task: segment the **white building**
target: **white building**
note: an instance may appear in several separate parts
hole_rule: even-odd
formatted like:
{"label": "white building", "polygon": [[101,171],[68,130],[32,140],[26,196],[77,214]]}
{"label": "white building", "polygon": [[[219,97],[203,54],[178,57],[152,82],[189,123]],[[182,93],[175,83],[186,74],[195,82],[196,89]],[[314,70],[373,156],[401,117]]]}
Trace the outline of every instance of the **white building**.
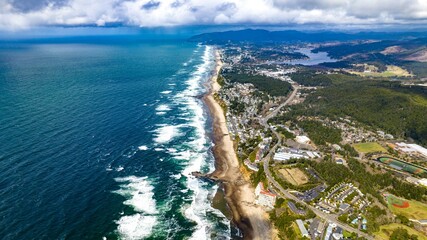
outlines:
{"label": "white building", "polygon": [[304,155],[296,153],[284,152],[278,152],[274,155],[273,159],[277,161],[287,161],[291,159],[292,158],[296,159],[303,158],[307,158]]}
{"label": "white building", "polygon": [[304,144],[310,144],[311,140],[306,136],[302,135],[300,136],[296,136],[295,140],[299,143]]}
{"label": "white building", "polygon": [[415,153],[417,153],[425,157],[427,157],[427,149],[419,145],[415,144],[409,144],[402,142],[398,143],[396,143],[396,150],[410,154]]}
{"label": "white building", "polygon": [[300,231],[302,236],[305,237],[307,237],[308,239],[309,235],[308,232],[304,225],[304,224],[301,219],[297,219],[296,222]]}
{"label": "white building", "polygon": [[260,182],[257,186],[255,190],[256,199],[255,203],[269,208],[272,209],[273,209],[276,201],[277,196],[264,188],[263,183]]}
{"label": "white building", "polygon": [[418,182],[419,184],[427,187],[427,178],[421,178],[423,179],[419,179]]}

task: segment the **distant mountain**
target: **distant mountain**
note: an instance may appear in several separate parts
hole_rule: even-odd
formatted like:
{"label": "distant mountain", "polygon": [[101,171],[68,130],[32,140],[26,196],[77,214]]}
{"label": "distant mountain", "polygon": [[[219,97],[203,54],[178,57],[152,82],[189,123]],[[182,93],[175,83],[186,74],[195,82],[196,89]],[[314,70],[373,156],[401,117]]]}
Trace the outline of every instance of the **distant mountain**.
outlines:
{"label": "distant mountain", "polygon": [[414,38],[427,37],[427,32],[370,32],[348,33],[327,31],[319,32],[304,32],[292,30],[280,31],[271,31],[259,29],[244,29],[246,30],[231,31],[206,33],[193,36],[188,40],[194,42],[200,42],[208,44],[224,44],[230,42],[310,42],[342,41],[357,40],[366,40],[370,39],[375,40],[395,40],[407,38]]}

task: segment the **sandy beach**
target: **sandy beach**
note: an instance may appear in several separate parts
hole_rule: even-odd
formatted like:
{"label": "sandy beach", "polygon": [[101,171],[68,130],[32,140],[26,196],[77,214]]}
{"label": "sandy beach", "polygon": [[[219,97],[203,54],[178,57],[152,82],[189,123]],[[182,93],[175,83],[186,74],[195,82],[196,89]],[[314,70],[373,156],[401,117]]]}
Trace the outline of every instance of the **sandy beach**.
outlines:
{"label": "sandy beach", "polygon": [[271,239],[271,227],[268,219],[268,215],[261,207],[254,204],[255,197],[254,190],[250,183],[249,179],[245,178],[241,171],[239,163],[234,149],[233,142],[229,134],[224,112],[220,105],[214,98],[214,94],[219,91],[221,86],[217,83],[217,78],[222,65],[220,52],[216,49],[216,66],[214,74],[212,76],[208,92],[203,98],[208,107],[212,117],[213,123],[214,146],[213,151],[215,158],[215,164],[216,170],[210,176],[218,179],[224,184],[225,196],[228,205],[232,212],[233,220],[243,233],[245,239]]}

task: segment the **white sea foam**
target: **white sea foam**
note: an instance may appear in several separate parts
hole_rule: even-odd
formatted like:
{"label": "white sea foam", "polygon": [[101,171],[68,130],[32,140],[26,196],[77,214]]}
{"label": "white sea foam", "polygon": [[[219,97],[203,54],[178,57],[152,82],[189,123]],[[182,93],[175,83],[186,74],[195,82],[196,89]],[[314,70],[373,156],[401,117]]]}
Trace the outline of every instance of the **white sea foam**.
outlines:
{"label": "white sea foam", "polygon": [[177,180],[178,180],[183,176],[179,173],[177,174],[175,174],[171,175],[171,177]]}
{"label": "white sea foam", "polygon": [[119,190],[115,191],[115,193],[119,194],[128,198],[124,203],[125,204],[133,207],[135,211],[148,213],[149,214],[153,214],[157,213],[155,200],[153,198],[154,194],[153,192],[153,188],[150,183],[147,179],[147,177],[141,177],[130,176],[122,178],[116,178],[115,181],[122,183]]}
{"label": "white sea foam", "polygon": [[188,150],[184,150],[186,151],[181,151],[174,153],[174,158],[180,160],[190,160],[190,159],[192,155],[192,151]]}
{"label": "white sea foam", "polygon": [[141,151],[145,151],[149,149],[148,148],[146,145],[142,145],[137,148]]}
{"label": "white sea foam", "polygon": [[174,148],[168,148],[166,149],[168,153],[176,153],[178,150]]}
{"label": "white sea foam", "polygon": [[169,94],[173,91],[167,90],[165,91],[159,92],[162,94]]}
{"label": "white sea foam", "polygon": [[115,169],[117,172],[123,171],[121,170],[124,170],[124,167],[120,166]]}
{"label": "white sea foam", "polygon": [[162,148],[154,148],[154,152],[155,151],[159,152],[165,150]]}
{"label": "white sea foam", "polygon": [[138,213],[133,215],[121,217],[117,222],[118,226],[118,231],[122,239],[126,239],[133,240],[141,239],[147,237],[151,235],[153,228],[157,223],[157,218],[154,216],[146,216]]}
{"label": "white sea foam", "polygon": [[159,105],[156,109],[156,111],[163,112],[171,110],[169,106],[164,104]]}
{"label": "white sea foam", "polygon": [[165,144],[169,142],[175,138],[176,137],[180,135],[179,127],[178,126],[170,125],[162,125],[161,127],[156,130],[155,131],[156,134],[155,135],[154,141],[159,144]]}
{"label": "white sea foam", "polygon": [[153,227],[157,224],[157,218],[156,216],[157,212],[156,203],[153,197],[154,196],[153,189],[154,189],[147,178],[147,177],[128,176],[123,178],[116,178],[115,180],[120,183],[120,189],[113,192],[127,198],[124,204],[132,207],[138,213],[131,215],[127,215],[123,216],[117,221],[118,225],[118,231],[122,239],[140,239],[149,236],[152,232]]}
{"label": "white sea foam", "polygon": [[184,215],[189,219],[197,223],[197,226],[190,239],[209,239],[212,228],[216,224],[207,218],[207,214],[211,213],[216,215],[223,221],[228,221],[222,213],[211,207],[210,199],[216,190],[206,188],[206,184],[198,179],[191,176],[191,172],[195,171],[199,171],[207,164],[211,172],[214,169],[213,162],[205,162],[209,157],[208,155],[209,141],[206,137],[205,126],[206,119],[201,102],[193,97],[200,94],[204,89],[201,82],[208,77],[214,60],[213,55],[212,48],[208,46],[205,50],[203,57],[203,62],[197,66],[196,70],[185,83],[187,89],[176,95],[176,102],[179,103],[179,110],[182,111],[181,117],[185,120],[189,121],[186,127],[190,127],[194,132],[195,138],[189,138],[185,145],[190,149],[181,149],[173,154],[174,159],[187,161],[187,165],[181,174],[187,177],[187,190],[181,191],[184,192],[191,190],[194,194],[190,197],[191,203],[183,208]]}

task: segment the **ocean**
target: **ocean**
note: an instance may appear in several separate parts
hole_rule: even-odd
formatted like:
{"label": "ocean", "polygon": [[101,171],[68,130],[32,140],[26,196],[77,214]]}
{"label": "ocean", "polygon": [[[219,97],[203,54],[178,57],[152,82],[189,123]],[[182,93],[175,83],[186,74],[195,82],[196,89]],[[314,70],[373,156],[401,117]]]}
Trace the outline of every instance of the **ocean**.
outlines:
{"label": "ocean", "polygon": [[215,65],[214,48],[178,40],[156,41],[99,41],[38,42],[4,42],[0,44],[0,239],[229,239],[232,231],[229,220],[218,210],[210,205],[218,186],[190,177],[192,171],[211,172],[214,168],[214,159],[210,150],[213,145],[211,137],[211,124],[208,112],[199,97],[206,91],[205,85]]}

